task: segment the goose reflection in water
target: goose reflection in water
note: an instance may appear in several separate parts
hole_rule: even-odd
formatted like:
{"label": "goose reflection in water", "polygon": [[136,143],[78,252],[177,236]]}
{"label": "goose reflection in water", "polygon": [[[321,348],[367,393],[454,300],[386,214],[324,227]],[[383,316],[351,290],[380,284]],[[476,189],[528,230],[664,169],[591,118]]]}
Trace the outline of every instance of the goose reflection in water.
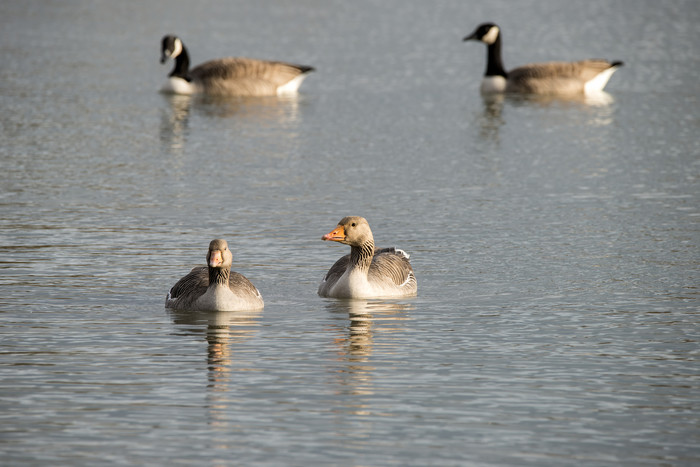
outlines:
{"label": "goose reflection in water", "polygon": [[581,110],[581,124],[596,126],[604,126],[612,123],[612,112],[614,108],[615,99],[612,95],[604,91],[598,91],[585,94],[560,96],[556,95],[514,94],[485,94],[481,96],[482,102],[482,111],[475,116],[476,124],[479,130],[479,139],[496,144],[500,144],[500,128],[506,124],[507,118],[506,114],[507,106],[518,107],[523,107],[527,106],[543,108],[559,107],[564,109],[569,108]]}
{"label": "goose reflection in water", "polygon": [[[395,352],[391,349],[391,339],[389,335],[403,330],[403,321],[411,319],[406,313],[414,308],[414,304],[379,300],[336,300],[327,302],[325,306],[328,311],[347,321],[342,325],[335,326],[336,336],[333,341],[337,349],[339,366],[334,371],[333,384],[338,386],[336,393],[355,396],[370,395],[374,393],[372,381],[375,368],[372,359],[382,359],[383,355],[375,355],[374,344],[376,338],[382,338],[382,350],[398,354],[400,345],[397,341]],[[369,405],[360,398],[351,398],[343,409],[350,413],[357,414],[367,413]]]}
{"label": "goose reflection in water", "polygon": [[257,125],[283,127],[297,123],[299,118],[299,96],[250,97],[228,97],[198,96],[194,100],[195,109],[208,117],[226,118],[237,117],[249,120]]}
{"label": "goose reflection in water", "polygon": [[181,155],[186,141],[186,134],[190,112],[191,96],[181,95],[174,95],[166,97],[169,107],[161,109],[160,139],[165,152]]}
{"label": "goose reflection in water", "polygon": [[[188,139],[189,127],[194,117],[201,116],[205,119],[216,118],[239,118],[241,125],[249,127],[253,131],[267,131],[271,128],[287,133],[290,137],[295,134],[300,119],[299,104],[301,97],[296,95],[268,97],[228,97],[173,95],[162,95],[166,104],[162,110],[160,130],[160,138],[164,152],[176,155],[182,155]],[[202,125],[207,126],[205,121]]]}
{"label": "goose reflection in water", "polygon": [[[221,312],[208,312],[182,311],[166,309],[175,324],[180,325],[188,325],[181,330],[184,335],[199,336],[204,335],[208,344],[207,360],[209,367],[210,384],[213,388],[222,381],[218,376],[230,373],[233,361],[233,347],[238,344],[242,344],[253,337],[257,332],[262,310]],[[236,360],[237,364],[241,362],[240,358]]]}
{"label": "goose reflection in water", "polygon": [[588,93],[584,95],[567,95],[563,96],[553,95],[543,95],[527,94],[523,95],[515,94],[506,94],[502,96],[507,101],[515,105],[532,105],[545,108],[553,106],[560,106],[564,107],[569,106],[585,109],[586,108],[605,107],[614,103],[614,97],[605,91],[595,91],[597,92]]}
{"label": "goose reflection in water", "polygon": [[229,405],[227,394],[230,390],[231,379],[233,371],[246,371],[250,369],[246,364],[242,353],[236,353],[236,346],[240,345],[254,337],[258,330],[262,310],[223,312],[204,312],[182,311],[166,309],[174,323],[182,326],[180,332],[184,335],[200,337],[204,336],[207,342],[207,362],[208,368],[207,403],[210,414],[210,424],[223,427],[227,424],[225,412]]}
{"label": "goose reflection in water", "polygon": [[483,108],[482,113],[476,116],[479,129],[479,135],[480,139],[498,144],[500,141],[500,127],[506,122],[502,116],[505,97],[503,94],[484,94],[482,97]]}

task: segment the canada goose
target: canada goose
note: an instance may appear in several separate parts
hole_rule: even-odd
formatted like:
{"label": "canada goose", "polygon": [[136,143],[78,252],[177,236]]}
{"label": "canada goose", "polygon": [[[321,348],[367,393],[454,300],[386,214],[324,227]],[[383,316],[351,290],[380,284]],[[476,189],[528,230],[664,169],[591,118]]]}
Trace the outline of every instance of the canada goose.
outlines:
{"label": "canada goose", "polygon": [[322,237],[322,240],[328,240],[350,245],[351,252],[337,260],[327,273],[319,287],[318,294],[323,297],[342,298],[385,298],[414,296],[417,292],[417,282],[407,254],[402,250],[394,248],[375,249],[372,232],[366,219],[358,216],[342,218],[336,228]]}
{"label": "canada goose", "polygon": [[500,28],[494,23],[484,23],[477,27],[473,33],[465,37],[463,41],[474,40],[481,41],[487,45],[487,66],[485,76],[481,84],[481,93],[495,93],[504,92],[542,94],[567,94],[590,93],[602,91],[612,75],[624,62],[618,61],[612,62],[601,59],[592,59],[573,62],[546,62],[525,65],[506,72],[501,58],[501,39]]}
{"label": "canada goose", "polygon": [[161,64],[171,58],[175,60],[175,66],[161,92],[179,94],[204,94],[222,96],[269,96],[295,94],[309,72],[314,71],[313,67],[273,61],[268,61],[238,57],[225,58],[208,61],[190,70],[188,52],[181,39],[172,35],[165,35],[162,40]]}
{"label": "canada goose", "polygon": [[263,309],[264,304],[261,294],[249,280],[241,274],[230,270],[233,260],[233,256],[226,241],[222,239],[215,239],[210,242],[207,258],[207,266],[195,267],[172,287],[166,298],[165,307],[180,310],[215,311],[233,311]]}

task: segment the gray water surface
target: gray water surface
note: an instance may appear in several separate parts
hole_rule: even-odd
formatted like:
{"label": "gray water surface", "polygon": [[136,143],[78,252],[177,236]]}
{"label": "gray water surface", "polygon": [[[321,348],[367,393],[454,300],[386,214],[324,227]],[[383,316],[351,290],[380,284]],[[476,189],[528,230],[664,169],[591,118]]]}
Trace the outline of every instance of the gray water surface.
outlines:
{"label": "gray water surface", "polygon": [[[483,2],[311,2],[47,2],[31,0],[0,3],[0,84],[2,139],[0,149],[0,452],[3,465],[659,465],[696,465],[700,462],[699,277],[700,163],[699,74],[700,6],[695,1]],[[157,92],[171,68],[159,65],[160,37],[168,32],[182,36],[194,64],[228,54],[283,60],[316,66],[297,98],[213,99],[166,96]],[[486,59],[483,45],[460,41],[483,20],[502,25],[506,67],[542,60],[603,57],[626,62],[611,80],[602,99],[550,100],[481,97],[478,90]],[[348,249],[319,239],[347,214],[367,217],[379,246],[397,246],[409,252],[419,283],[418,297],[404,300],[337,301],[319,298],[315,291],[327,268]],[[226,238],[235,254],[234,266],[261,290],[267,306],[258,313],[177,313],[164,309],[164,296],[177,279],[204,260],[210,239]]]}

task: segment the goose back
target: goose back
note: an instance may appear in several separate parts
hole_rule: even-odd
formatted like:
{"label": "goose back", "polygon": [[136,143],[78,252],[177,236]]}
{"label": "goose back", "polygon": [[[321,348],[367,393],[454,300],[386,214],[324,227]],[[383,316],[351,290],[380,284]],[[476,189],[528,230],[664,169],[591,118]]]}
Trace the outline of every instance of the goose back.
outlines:
{"label": "goose back", "polygon": [[[412,267],[409,261],[409,256],[402,250],[392,247],[386,248],[375,248],[370,266],[368,272],[369,280],[382,281],[389,278],[391,283],[398,286],[406,286],[410,288],[410,283],[416,283]],[[350,262],[351,255],[347,254],[336,261],[324,277],[323,282],[331,284],[335,283],[346,271]]]}
{"label": "goose back", "polygon": [[580,93],[592,90],[586,88],[586,84],[595,79],[607,70],[612,69],[598,90],[602,90],[616,67],[620,65],[620,62],[612,62],[601,59],[589,59],[573,62],[553,61],[526,65],[516,68],[508,72],[506,92],[511,92],[541,94],[553,94],[557,93],[566,94]]}
{"label": "goose back", "polygon": [[[202,308],[197,304],[205,295],[209,289],[209,277],[208,266],[194,267],[190,272],[178,281],[171,289],[166,299],[166,305],[169,308],[180,309],[195,309]],[[256,287],[243,275],[232,270],[229,275],[228,288],[235,296],[239,297],[244,301],[260,302],[259,308],[262,308],[262,296]]]}
{"label": "goose back", "polygon": [[[194,268],[186,275],[177,282],[171,289],[168,295],[169,306],[173,308],[190,308],[206,293],[209,286],[209,276],[208,267],[204,266]],[[229,275],[228,288],[237,295],[255,297],[261,297],[260,291],[243,275],[232,270]]]}
{"label": "goose back", "polygon": [[402,294],[412,295],[416,293],[417,289],[417,284],[413,270],[407,255],[403,251],[392,248],[385,248],[376,253],[376,251],[368,272],[368,278],[369,282],[378,284],[384,282],[390,287],[397,287],[402,290]]}
{"label": "goose back", "polygon": [[[379,249],[375,248],[367,274],[367,281],[378,292],[378,296],[414,296],[417,292],[417,281],[412,267],[409,261],[409,256],[402,250],[392,247]],[[349,273],[351,266],[351,255],[347,254],[336,261],[327,272],[318,288],[318,295],[326,297],[336,296],[334,289],[345,275]],[[344,298],[339,296],[335,298]]]}
{"label": "goose back", "polygon": [[298,83],[293,89],[288,89],[288,92],[295,92],[302,81],[301,77],[314,70],[313,67],[291,64],[282,62],[268,61],[239,57],[230,57],[206,62],[196,67],[189,72],[191,77],[209,95],[265,96],[279,94],[279,89],[296,79]]}
{"label": "goose back", "polygon": [[209,278],[208,267],[204,266],[195,267],[186,275],[179,280],[170,290],[165,304],[173,308],[188,308],[192,306],[196,300],[206,292],[209,284]]}

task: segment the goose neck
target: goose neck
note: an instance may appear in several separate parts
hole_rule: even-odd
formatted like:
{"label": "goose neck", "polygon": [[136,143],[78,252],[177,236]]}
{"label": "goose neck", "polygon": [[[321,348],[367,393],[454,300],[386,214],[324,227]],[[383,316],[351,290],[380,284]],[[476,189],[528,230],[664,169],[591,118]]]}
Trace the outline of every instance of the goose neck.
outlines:
{"label": "goose neck", "polygon": [[176,57],[175,61],[175,65],[173,70],[169,76],[174,77],[178,77],[189,81],[190,79],[188,75],[189,73],[189,58],[187,50],[183,44],[181,53]]}
{"label": "goose neck", "polygon": [[487,45],[487,66],[485,76],[502,76],[507,79],[507,73],[503,65],[501,49],[501,39],[500,34],[492,44]]}
{"label": "goose neck", "polygon": [[209,284],[211,285],[215,284],[224,285],[228,285],[229,282],[230,268],[224,268],[208,267],[209,279]]}
{"label": "goose neck", "polygon": [[374,243],[371,239],[359,246],[351,246],[351,254],[349,268],[357,268],[364,271],[370,270],[369,269],[374,252]]}

